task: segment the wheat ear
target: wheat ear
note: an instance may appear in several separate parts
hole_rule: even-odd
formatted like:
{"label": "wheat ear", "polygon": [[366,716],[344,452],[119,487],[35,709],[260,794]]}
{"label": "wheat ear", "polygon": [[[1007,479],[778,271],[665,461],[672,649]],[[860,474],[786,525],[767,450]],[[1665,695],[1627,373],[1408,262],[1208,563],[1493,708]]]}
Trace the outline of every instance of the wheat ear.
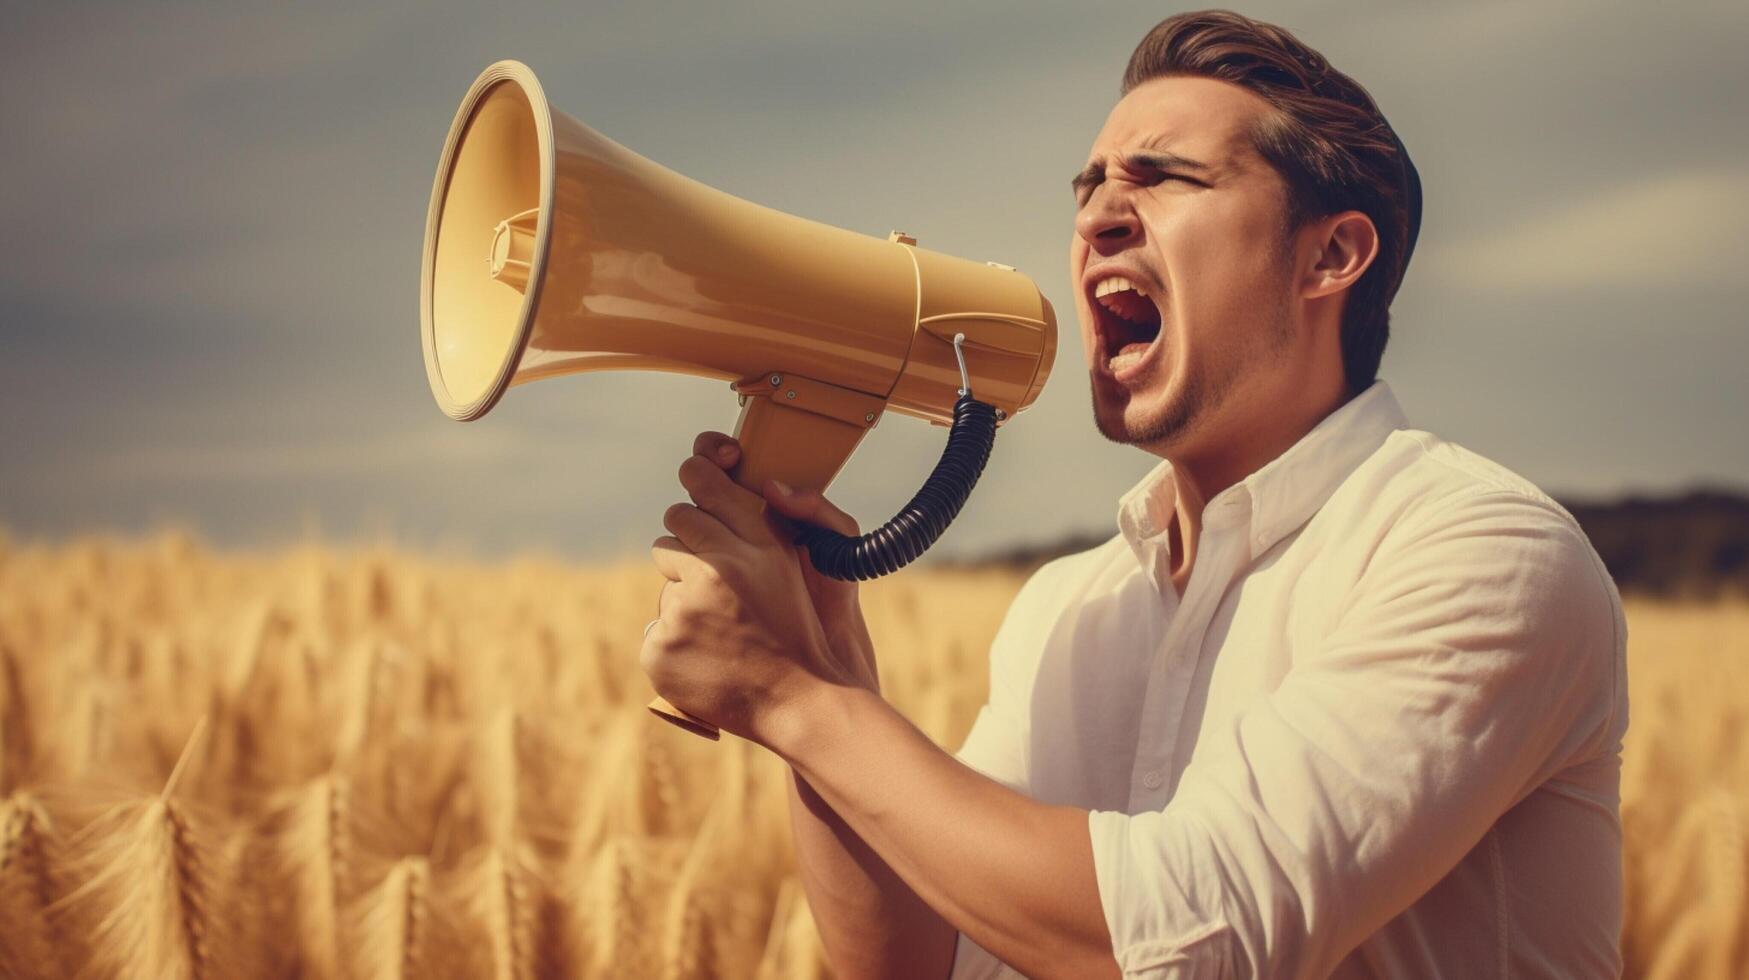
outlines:
{"label": "wheat ear", "polygon": [[539,974],[534,961],[541,891],[531,873],[515,858],[495,848],[483,848],[472,853],[461,872],[445,886],[446,907],[461,912],[468,933],[478,938],[470,944],[470,976],[490,976],[496,980],[524,980]]}
{"label": "wheat ear", "polygon": [[0,924],[0,977],[55,977],[63,974],[70,959],[67,940],[49,913],[57,892],[55,869],[57,845],[51,820],[40,800],[29,794],[17,793],[0,802]]}
{"label": "wheat ear", "polygon": [[86,925],[91,947],[90,971],[101,976],[148,976],[170,980],[195,980],[224,974],[214,964],[229,957],[215,956],[212,909],[213,882],[224,879],[209,867],[205,858],[214,851],[173,793],[206,729],[206,718],[202,717],[159,796],[115,807],[79,835],[92,841],[78,863],[90,873],[83,885],[57,904]]}
{"label": "wheat ear", "polygon": [[286,810],[277,852],[296,899],[293,907],[304,958],[320,976],[339,976],[341,946],[339,912],[346,895],[346,883],[350,868],[349,799],[345,783],[332,772],[305,785]]}
{"label": "wheat ear", "polygon": [[420,976],[424,961],[422,954],[428,922],[429,864],[423,857],[404,857],[393,865],[381,883],[361,898],[356,919],[357,935],[352,945],[353,975],[374,980],[399,980]]}

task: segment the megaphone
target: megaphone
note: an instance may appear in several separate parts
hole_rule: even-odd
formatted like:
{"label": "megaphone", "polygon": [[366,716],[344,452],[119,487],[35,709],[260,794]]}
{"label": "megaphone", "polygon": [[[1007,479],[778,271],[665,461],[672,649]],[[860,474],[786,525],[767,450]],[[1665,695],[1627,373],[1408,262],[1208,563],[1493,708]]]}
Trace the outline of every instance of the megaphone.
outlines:
{"label": "megaphone", "polygon": [[607,370],[666,371],[729,382],[741,406],[734,433],[743,450],[731,477],[756,493],[773,477],[797,488],[825,491],[870,429],[889,411],[952,427],[942,457],[921,490],[891,522],[856,539],[808,526],[797,538],[822,574],[861,580],[894,571],[922,553],[956,515],[984,467],[997,428],[1033,403],[1049,377],[1056,348],[1055,312],[1031,279],[1008,266],[928,251],[900,231],[881,238],[821,224],[737,198],[653,163],[551,107],[533,71],[518,61],[490,65],[470,86],[448,132],[430,199],[422,262],[421,331],[427,377],[438,405],[457,421],[479,419],[514,385],[564,375]]}

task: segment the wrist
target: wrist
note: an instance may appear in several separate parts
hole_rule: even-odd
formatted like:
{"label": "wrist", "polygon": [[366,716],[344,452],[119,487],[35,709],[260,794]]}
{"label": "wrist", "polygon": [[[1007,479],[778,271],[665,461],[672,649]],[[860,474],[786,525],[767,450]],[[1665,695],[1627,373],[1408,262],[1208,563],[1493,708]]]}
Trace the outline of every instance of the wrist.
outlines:
{"label": "wrist", "polygon": [[876,693],[880,693],[878,666],[872,642],[867,630],[858,617],[858,622],[853,626],[842,627],[832,637],[829,646],[839,667],[848,675],[849,681]]}
{"label": "wrist", "polygon": [[843,726],[848,718],[849,698],[869,691],[865,687],[835,682],[807,673],[804,681],[762,718],[756,740],[795,768],[811,747],[823,744],[831,739],[834,731]]}

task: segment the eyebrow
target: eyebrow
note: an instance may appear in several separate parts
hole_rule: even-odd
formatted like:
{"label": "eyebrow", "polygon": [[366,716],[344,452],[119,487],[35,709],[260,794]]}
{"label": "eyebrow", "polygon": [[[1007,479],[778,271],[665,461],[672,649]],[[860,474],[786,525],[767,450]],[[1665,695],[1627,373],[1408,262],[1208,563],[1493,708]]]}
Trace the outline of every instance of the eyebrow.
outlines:
{"label": "eyebrow", "polygon": [[[1157,150],[1137,150],[1122,155],[1123,164],[1134,169],[1175,170],[1188,170],[1206,174],[1212,173],[1214,168],[1207,164],[1169,151]],[[1083,190],[1089,190],[1103,182],[1106,163],[1104,158],[1096,158],[1071,179],[1071,189],[1078,200]]]}

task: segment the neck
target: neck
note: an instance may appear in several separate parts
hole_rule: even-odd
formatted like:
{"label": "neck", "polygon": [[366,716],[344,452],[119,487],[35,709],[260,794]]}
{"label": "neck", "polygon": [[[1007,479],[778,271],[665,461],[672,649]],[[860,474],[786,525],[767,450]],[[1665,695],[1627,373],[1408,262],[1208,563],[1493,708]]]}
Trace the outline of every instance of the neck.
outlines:
{"label": "neck", "polygon": [[1305,385],[1280,392],[1281,396],[1228,401],[1229,412],[1218,438],[1201,440],[1214,445],[1196,447],[1186,451],[1161,453],[1172,465],[1176,495],[1175,512],[1169,528],[1173,583],[1182,596],[1193,566],[1206,503],[1289,449],[1322,420],[1352,399],[1339,376],[1334,384]]}

